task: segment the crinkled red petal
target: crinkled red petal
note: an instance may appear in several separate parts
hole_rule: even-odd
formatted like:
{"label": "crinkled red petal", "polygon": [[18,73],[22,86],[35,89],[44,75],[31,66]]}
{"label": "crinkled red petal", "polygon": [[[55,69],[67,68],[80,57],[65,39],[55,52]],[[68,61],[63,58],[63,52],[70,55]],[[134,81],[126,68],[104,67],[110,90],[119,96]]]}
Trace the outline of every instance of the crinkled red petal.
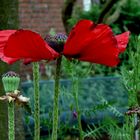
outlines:
{"label": "crinkled red petal", "polygon": [[1,31],[0,32],[0,59],[5,62],[9,64],[11,64],[18,60],[17,58],[13,58],[7,57],[4,55],[4,48],[6,45],[7,41],[12,34],[16,32],[16,30],[3,30]]}
{"label": "crinkled red petal", "polygon": [[38,61],[43,59],[52,60],[59,56],[60,55],[56,52],[50,47],[48,45],[41,37],[40,35],[36,33],[29,30],[17,30],[15,33],[10,36],[8,40],[4,49],[4,54],[9,57],[17,58],[22,59],[26,59],[34,61]]}
{"label": "crinkled red petal", "polygon": [[130,32],[128,31],[126,32],[125,32],[121,34],[115,36],[116,39],[118,44],[118,49],[119,47],[120,52],[124,52],[128,43],[129,39]]}
{"label": "crinkled red petal", "polygon": [[101,64],[109,66],[115,66],[118,64],[119,60],[118,56],[121,51],[119,48],[120,48],[120,43],[118,47],[118,41],[113,34],[112,30],[108,25],[102,24],[95,25],[92,21],[88,20],[82,20],[78,22],[71,32],[66,43],[64,47],[64,51],[63,52],[66,57],[69,57],[76,58],[82,61],[87,61],[89,62]]}

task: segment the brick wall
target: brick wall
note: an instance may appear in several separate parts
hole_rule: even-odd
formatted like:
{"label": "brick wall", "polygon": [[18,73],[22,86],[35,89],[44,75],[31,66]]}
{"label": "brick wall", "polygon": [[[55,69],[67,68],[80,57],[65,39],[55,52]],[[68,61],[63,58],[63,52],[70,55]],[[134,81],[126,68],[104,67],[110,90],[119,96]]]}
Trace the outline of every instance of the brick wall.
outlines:
{"label": "brick wall", "polygon": [[[49,32],[51,28],[54,28],[56,32],[64,32],[64,29],[61,17],[61,12],[64,1],[65,0],[19,0],[19,12],[20,24],[20,28],[32,29],[33,30],[39,33],[43,36],[44,36]],[[82,0],[79,0],[78,3],[78,4],[81,3]]]}

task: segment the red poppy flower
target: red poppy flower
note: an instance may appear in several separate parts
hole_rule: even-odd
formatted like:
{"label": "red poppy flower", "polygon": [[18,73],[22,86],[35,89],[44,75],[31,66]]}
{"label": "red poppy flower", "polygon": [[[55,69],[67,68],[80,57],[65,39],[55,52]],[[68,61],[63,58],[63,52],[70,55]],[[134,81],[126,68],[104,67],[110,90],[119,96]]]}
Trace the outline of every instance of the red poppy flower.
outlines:
{"label": "red poppy flower", "polygon": [[[115,36],[114,36],[112,31],[110,27],[108,25],[102,24],[94,24],[92,21],[88,20],[80,20],[75,26],[72,30],[65,44],[62,44],[55,41],[66,39],[65,35],[64,37],[57,35],[53,38],[55,40],[49,39],[52,41],[47,41],[47,44],[40,36],[40,35],[34,32],[27,30],[18,30],[10,35],[6,41],[5,40],[5,45],[1,46],[4,48],[4,55],[8,56],[9,57],[21,59],[25,59],[31,61],[38,61],[43,59],[52,60],[62,55],[66,56],[68,58],[73,58],[78,59],[82,61],[87,61],[89,62],[101,64],[109,66],[115,66],[118,64],[119,60],[118,55],[125,50],[129,37],[129,32],[126,32],[122,34]],[[0,47],[2,41],[0,37]],[[59,49],[58,46],[63,48]]]}
{"label": "red poppy flower", "polygon": [[89,20],[82,20],[78,22],[71,32],[67,41],[64,47],[64,51],[63,52],[65,56],[75,57],[76,58],[82,61],[87,61],[89,62],[101,64],[109,66],[116,66],[118,63],[119,61],[118,54],[124,51],[128,42],[129,36],[129,31],[119,35],[115,36],[114,36],[112,31],[110,27],[108,25],[102,24],[96,24]]}
{"label": "red poppy flower", "polygon": [[0,58],[5,62],[9,64],[10,64],[20,59],[24,59],[24,63],[28,63],[34,61],[38,61],[43,59],[52,60],[60,55],[50,47],[48,45],[40,36],[40,35],[34,32],[27,30],[3,30],[5,31],[0,31]]}

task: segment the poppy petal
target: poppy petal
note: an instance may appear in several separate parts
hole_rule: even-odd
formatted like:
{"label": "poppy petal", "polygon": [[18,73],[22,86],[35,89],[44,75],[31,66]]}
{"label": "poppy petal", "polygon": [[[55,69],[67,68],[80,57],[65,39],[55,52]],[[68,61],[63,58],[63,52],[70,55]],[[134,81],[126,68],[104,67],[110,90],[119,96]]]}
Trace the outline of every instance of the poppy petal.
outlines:
{"label": "poppy petal", "polygon": [[16,58],[12,58],[4,56],[1,58],[2,61],[8,64],[12,64],[16,62],[17,61],[19,60]]}
{"label": "poppy petal", "polygon": [[[113,34],[112,30],[108,25],[102,24],[95,25],[92,21],[88,20],[81,20],[81,21],[77,23],[73,30],[72,30],[64,47],[64,51],[63,52],[66,57],[69,57],[76,58],[82,61],[87,61],[89,62],[101,64],[109,66],[115,66],[118,64],[119,60],[118,56],[121,51],[120,49],[119,51],[120,44],[118,47],[118,40],[120,37],[118,36],[116,40],[115,36]],[[126,46],[128,40],[127,39],[125,46]]]}
{"label": "poppy petal", "polygon": [[32,62],[37,62],[39,60],[35,59],[28,58],[24,59],[23,64],[25,64],[26,65],[31,63]]}
{"label": "poppy petal", "polygon": [[18,60],[17,58],[13,58],[7,57],[4,55],[4,48],[7,42],[7,41],[12,34],[16,32],[16,30],[3,30],[1,31],[0,32],[0,59],[5,62],[9,64],[11,64]]}
{"label": "poppy petal", "polygon": [[128,43],[129,39],[130,32],[128,31],[126,32],[125,32],[119,35],[116,35],[115,37],[118,43],[118,47],[120,51],[120,52],[124,52]]}
{"label": "poppy petal", "polygon": [[80,20],[73,28],[69,35],[64,47],[63,53],[67,55],[74,55],[78,54],[81,50],[83,45],[83,43],[87,38],[88,36],[89,38],[89,31],[87,31],[91,29],[90,28],[95,26],[95,25],[92,21],[88,20]]}
{"label": "poppy petal", "polygon": [[59,54],[52,49],[41,37],[40,35],[36,33],[29,30],[17,30],[15,33],[10,36],[8,40],[4,49],[4,54],[9,57],[17,58],[22,59],[26,59],[34,61],[35,59],[35,61],[39,60],[38,61],[43,59],[52,60],[59,56]]}

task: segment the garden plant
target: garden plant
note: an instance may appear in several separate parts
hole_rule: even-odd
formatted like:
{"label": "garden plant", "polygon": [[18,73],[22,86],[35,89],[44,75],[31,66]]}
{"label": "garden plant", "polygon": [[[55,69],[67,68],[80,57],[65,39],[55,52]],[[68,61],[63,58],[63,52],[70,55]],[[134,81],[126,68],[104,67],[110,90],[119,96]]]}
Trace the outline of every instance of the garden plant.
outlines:
{"label": "garden plant", "polygon": [[[53,25],[49,26],[49,22],[45,24],[45,35],[41,37],[42,31],[42,24],[38,34],[38,28],[34,30],[31,25],[26,29],[21,29],[17,27],[18,21],[18,0],[13,0],[14,3],[2,0],[2,5],[0,9],[1,17],[0,26],[1,24],[0,37],[0,58],[2,62],[1,67],[2,72],[4,62],[9,72],[1,74],[5,95],[1,92],[0,101],[7,105],[0,107],[5,109],[8,104],[8,114],[3,116],[8,119],[8,133],[8,140],[14,140],[19,139],[16,134],[16,119],[21,120],[16,115],[16,108],[26,107],[27,110],[23,111],[22,117],[25,129],[25,136],[29,140],[118,140],[140,140],[140,67],[140,37],[139,33],[140,27],[139,23],[140,19],[140,4],[139,0],[91,0],[91,2],[89,10],[84,10],[84,3],[82,8],[78,0],[65,0],[63,3],[61,16],[65,31],[64,33],[54,32],[59,31],[60,27],[52,29]],[[12,68],[16,63],[18,67],[20,63],[26,67],[31,64],[33,77],[29,75],[30,80],[20,83],[20,74],[15,73]],[[53,68],[51,76],[46,80],[41,74],[41,63],[45,64],[47,74],[51,63]],[[37,9],[33,4],[31,9],[36,10],[41,10],[46,7],[41,5],[45,1],[39,2]],[[46,2],[48,11],[51,9],[48,0]],[[47,16],[42,19],[39,18],[39,23],[46,20],[44,20]],[[6,5],[12,5],[11,10]],[[6,140],[0,136],[0,140]],[[14,22],[14,15],[16,17]]]}
{"label": "garden plant", "polygon": [[[35,127],[35,131],[34,140],[40,140],[40,133],[39,100],[39,72],[38,61],[44,60],[51,61],[56,59],[57,63],[56,65],[55,88],[54,96],[53,119],[52,140],[57,140],[58,119],[58,115],[59,107],[58,109],[59,89],[59,84],[60,72],[62,56],[64,56],[71,61],[71,59],[77,59],[81,61],[86,61],[88,62],[101,64],[112,67],[118,65],[119,61],[118,55],[124,51],[128,42],[129,36],[129,31],[119,35],[115,36],[113,34],[112,29],[108,26],[104,24],[96,24],[89,20],[80,20],[74,27],[71,31],[67,39],[66,35],[59,33],[53,36],[49,35],[46,36],[45,40],[38,34],[32,31],[28,30],[6,30],[0,31],[0,36],[1,56],[1,60],[9,64],[16,62],[18,60],[23,59],[25,64],[33,62],[34,90],[35,88],[34,97],[34,111]],[[84,139],[83,138],[82,133],[82,129],[80,121],[80,114],[78,104],[78,96],[75,92],[76,109],[78,117],[79,126],[80,134],[80,140]],[[76,80],[74,80],[74,84],[76,84]]]}
{"label": "garden plant", "polygon": [[7,73],[3,75],[2,79],[4,87],[6,94],[5,96],[0,97],[0,100],[3,101],[7,101],[8,103],[8,129],[9,127],[8,135],[9,140],[15,140],[15,121],[14,108],[15,104],[23,106],[21,105],[28,105],[29,100],[30,99],[25,97],[20,94],[20,91],[18,91],[18,88],[20,80],[19,75],[14,72],[11,71],[7,72]]}

